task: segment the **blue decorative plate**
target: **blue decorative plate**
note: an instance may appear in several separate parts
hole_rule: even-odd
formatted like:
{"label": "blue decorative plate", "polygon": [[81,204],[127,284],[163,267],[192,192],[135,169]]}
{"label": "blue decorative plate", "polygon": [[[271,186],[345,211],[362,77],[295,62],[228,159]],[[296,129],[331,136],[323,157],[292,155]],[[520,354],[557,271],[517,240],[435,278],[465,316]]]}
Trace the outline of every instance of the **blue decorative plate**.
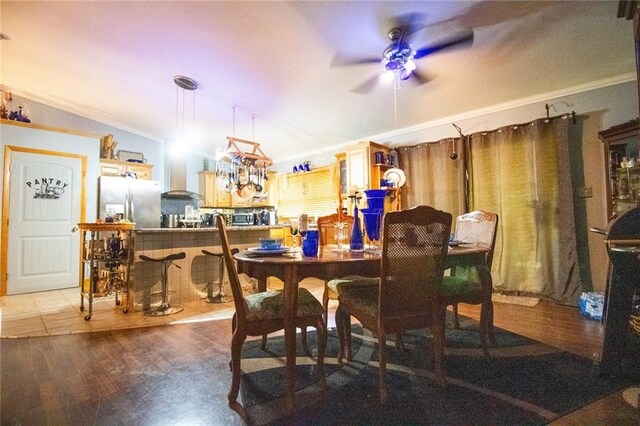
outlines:
{"label": "blue decorative plate", "polygon": [[284,246],[277,249],[267,249],[260,247],[256,247],[248,248],[247,251],[252,254],[259,255],[275,255],[284,253],[289,251],[291,247],[284,247]]}

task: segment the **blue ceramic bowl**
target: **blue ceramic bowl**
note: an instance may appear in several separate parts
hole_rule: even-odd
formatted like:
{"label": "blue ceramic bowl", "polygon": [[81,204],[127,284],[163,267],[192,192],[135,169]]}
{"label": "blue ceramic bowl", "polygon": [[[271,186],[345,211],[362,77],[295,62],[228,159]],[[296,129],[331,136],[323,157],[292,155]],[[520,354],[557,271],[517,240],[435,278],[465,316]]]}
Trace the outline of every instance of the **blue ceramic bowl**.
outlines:
{"label": "blue ceramic bowl", "polygon": [[365,194],[366,194],[367,198],[377,198],[381,197],[384,198],[387,194],[387,189],[371,189],[367,190],[364,190]]}
{"label": "blue ceramic bowl", "polygon": [[260,247],[263,249],[268,250],[275,250],[281,248],[282,244],[282,239],[280,238],[261,238],[259,239],[260,243]]}

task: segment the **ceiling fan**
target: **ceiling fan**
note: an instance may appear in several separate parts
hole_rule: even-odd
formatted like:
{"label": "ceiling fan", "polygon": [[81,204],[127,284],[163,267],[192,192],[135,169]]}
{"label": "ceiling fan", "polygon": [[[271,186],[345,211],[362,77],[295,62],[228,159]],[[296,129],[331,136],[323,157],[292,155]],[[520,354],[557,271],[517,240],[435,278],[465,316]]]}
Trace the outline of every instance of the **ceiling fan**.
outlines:
{"label": "ceiling fan", "polygon": [[[426,27],[421,21],[423,15],[416,13],[396,17],[391,19],[393,27],[388,31],[388,37],[391,42],[384,50],[381,57],[353,58],[338,55],[334,56],[331,66],[345,66],[375,63],[383,64],[383,73],[398,80],[409,80],[418,85],[426,83],[430,79],[417,70],[415,60],[420,59],[432,54],[455,47],[459,47],[472,44],[474,39],[474,31],[470,28],[466,28],[438,42],[416,49],[411,46],[410,40],[414,33]],[[368,93],[374,88],[382,76],[378,74],[352,90],[358,93]]]}

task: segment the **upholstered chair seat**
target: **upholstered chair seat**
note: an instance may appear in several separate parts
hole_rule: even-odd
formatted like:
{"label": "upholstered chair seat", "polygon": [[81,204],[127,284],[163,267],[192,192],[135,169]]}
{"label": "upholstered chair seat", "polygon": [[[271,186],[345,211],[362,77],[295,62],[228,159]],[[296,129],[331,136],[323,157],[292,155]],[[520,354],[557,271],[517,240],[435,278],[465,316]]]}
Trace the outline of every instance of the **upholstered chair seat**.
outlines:
{"label": "upholstered chair seat", "polygon": [[[246,309],[246,317],[247,321],[256,321],[270,319],[280,319],[284,318],[284,295],[282,291],[267,291],[248,295],[244,297]],[[297,317],[304,317],[318,315],[323,315],[324,310],[316,298],[306,289],[300,287],[298,294]]]}

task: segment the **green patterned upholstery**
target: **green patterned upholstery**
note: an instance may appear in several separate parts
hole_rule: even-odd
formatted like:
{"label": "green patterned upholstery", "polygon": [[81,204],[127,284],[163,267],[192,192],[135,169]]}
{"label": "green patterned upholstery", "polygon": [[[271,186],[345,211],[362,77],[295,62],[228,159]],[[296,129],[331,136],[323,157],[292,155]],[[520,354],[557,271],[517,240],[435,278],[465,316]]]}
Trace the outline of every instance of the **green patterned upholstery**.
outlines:
{"label": "green patterned upholstery", "polygon": [[480,281],[470,279],[456,275],[457,276],[444,276],[443,279],[440,293],[445,301],[452,300],[465,300],[471,298],[478,298],[482,291],[482,285]]}
{"label": "green patterned upholstery", "polygon": [[[284,295],[282,291],[266,291],[245,296],[246,315],[247,321],[256,321],[268,319],[284,318]],[[301,317],[317,315],[323,315],[324,310],[320,302],[306,289],[300,288],[298,292],[297,316]]]}
{"label": "green patterned upholstery", "polygon": [[327,283],[327,288],[330,290],[329,295],[330,298],[335,300],[340,293],[350,288],[378,286],[380,281],[380,279],[376,277],[365,277],[354,275],[331,280]]}
{"label": "green patterned upholstery", "polygon": [[368,286],[366,287],[354,287],[345,289],[344,288],[340,294],[341,298],[341,303],[345,303],[353,309],[363,312],[368,316],[375,318],[378,318],[378,310],[379,306],[378,302],[379,294],[379,290],[377,286]]}

